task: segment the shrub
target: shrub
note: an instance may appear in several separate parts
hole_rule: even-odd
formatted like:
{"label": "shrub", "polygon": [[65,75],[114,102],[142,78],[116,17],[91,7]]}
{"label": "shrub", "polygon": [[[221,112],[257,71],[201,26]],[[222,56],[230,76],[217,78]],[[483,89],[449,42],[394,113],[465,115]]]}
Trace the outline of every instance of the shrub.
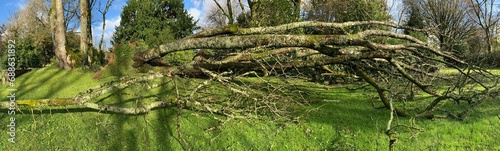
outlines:
{"label": "shrub", "polygon": [[[44,67],[42,66],[49,62],[49,60],[45,58],[44,51],[42,47],[38,47],[34,44],[33,39],[29,38],[22,38],[24,39],[20,39],[16,40],[14,46],[15,46],[16,54],[15,58],[16,60],[16,68],[18,69],[37,68]],[[1,63],[0,67],[5,69],[7,60],[7,55],[2,54],[0,59]],[[2,44],[5,48],[5,50],[8,50],[8,44]]]}
{"label": "shrub", "polygon": [[468,55],[466,59],[468,62],[481,67],[492,68],[496,68],[500,67],[500,51],[493,51],[495,52],[487,53],[477,53]]}

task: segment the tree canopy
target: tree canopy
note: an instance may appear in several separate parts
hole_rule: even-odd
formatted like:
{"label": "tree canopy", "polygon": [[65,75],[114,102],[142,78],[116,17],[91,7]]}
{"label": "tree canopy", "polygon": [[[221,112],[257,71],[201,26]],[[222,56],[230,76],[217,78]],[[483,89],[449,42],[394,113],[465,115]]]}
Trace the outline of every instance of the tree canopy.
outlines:
{"label": "tree canopy", "polygon": [[116,27],[116,32],[113,37],[114,43],[120,43],[130,41],[144,40],[149,46],[156,46],[170,41],[188,36],[197,28],[195,23],[192,18],[183,7],[184,7],[182,0],[171,0],[167,1],[159,0],[147,0],[143,1],[133,0],[129,0],[123,10],[121,16],[120,26]]}

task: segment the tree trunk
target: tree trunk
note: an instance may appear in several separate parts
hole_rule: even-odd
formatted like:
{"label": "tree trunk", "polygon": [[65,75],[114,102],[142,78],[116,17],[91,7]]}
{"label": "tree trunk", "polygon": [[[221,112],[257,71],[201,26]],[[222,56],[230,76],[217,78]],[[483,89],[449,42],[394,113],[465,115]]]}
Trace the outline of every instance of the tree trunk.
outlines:
{"label": "tree trunk", "polygon": [[63,9],[62,0],[53,0],[51,9],[50,14],[50,24],[52,32],[52,36],[54,45],[54,51],[56,56],[57,64],[58,67],[64,69],[72,69],[72,65],[69,64],[69,60],[67,56],[66,47],[66,36],[65,38],[66,29],[65,25]]}
{"label": "tree trunk", "polygon": [[80,36],[80,48],[83,53],[83,57],[82,59],[84,63],[84,65],[91,65],[92,63],[92,58],[90,54],[92,54],[90,47],[91,47],[92,36],[91,34],[90,15],[91,17],[90,9],[89,0],[80,0],[80,10],[81,14],[80,21],[80,27],[81,31]]}
{"label": "tree trunk", "polygon": [[105,8],[103,10],[99,9],[101,8],[101,3],[99,3],[99,7],[98,11],[101,13],[103,22],[102,29],[101,37],[100,40],[98,48],[99,48],[99,51],[97,52],[99,57],[97,61],[101,65],[105,64],[104,63],[104,57],[105,59],[104,53],[104,49],[105,49],[103,45],[104,43],[104,39],[106,23],[106,16],[107,12],[111,6],[114,1],[115,0],[106,0]]}
{"label": "tree trunk", "polygon": [[489,29],[486,29],[486,33],[487,47],[487,53],[490,54],[493,52],[493,49],[492,44],[493,46],[491,39],[491,32],[490,34]]}
{"label": "tree trunk", "polygon": [[259,6],[259,4],[260,4],[258,0],[248,0],[248,2],[250,10],[250,21],[255,21],[257,18],[257,10]]}
{"label": "tree trunk", "polygon": [[102,15],[103,21],[102,30],[100,42],[99,44],[99,48],[101,52],[104,50],[104,45],[103,47],[105,33],[106,19],[105,21],[106,17],[106,13],[103,13]]}

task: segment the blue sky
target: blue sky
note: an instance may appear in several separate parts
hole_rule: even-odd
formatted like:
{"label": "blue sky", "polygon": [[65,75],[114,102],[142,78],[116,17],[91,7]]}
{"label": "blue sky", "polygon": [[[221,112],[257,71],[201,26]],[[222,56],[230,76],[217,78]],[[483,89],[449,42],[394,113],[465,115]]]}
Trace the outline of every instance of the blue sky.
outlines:
{"label": "blue sky", "polygon": [[[109,42],[111,39],[115,26],[119,25],[121,19],[120,16],[122,9],[126,4],[127,0],[115,0],[112,6],[106,15],[105,40],[107,45],[109,46]],[[0,24],[4,24],[8,23],[10,17],[19,9],[23,9],[25,5],[28,0],[0,0]],[[184,0],[185,5],[185,9],[196,19],[200,19],[203,13],[203,6],[204,0]],[[101,34],[102,30],[102,20],[100,16],[97,22],[92,25],[93,29],[93,35],[94,43],[97,44],[97,40],[100,39]],[[94,15],[101,15],[97,11],[93,11]],[[104,4],[106,0],[102,0]]]}
{"label": "blue sky", "polygon": [[[108,12],[106,16],[105,38],[105,42],[108,47],[114,30],[115,26],[118,26],[121,20],[120,15],[122,9],[126,4],[127,0],[115,0],[112,6]],[[209,9],[214,7],[215,3],[211,0],[184,0],[185,8],[191,16],[193,16],[195,20],[199,20],[198,24],[201,26],[204,26],[204,15]],[[23,8],[28,0],[0,0],[0,24],[4,24],[8,22],[8,18],[16,11]],[[100,38],[102,30],[102,20],[99,16],[99,20],[92,25],[93,29],[93,35],[94,43],[97,44]],[[391,14],[396,17],[398,14],[399,0],[388,0],[388,5],[392,6]],[[100,15],[97,11],[93,11],[94,15]],[[96,0],[99,1],[104,1],[103,4],[107,0]]]}
{"label": "blue sky", "polygon": [[[8,22],[8,17],[12,15],[13,13],[19,9],[24,8],[24,6],[28,0],[0,0],[0,9],[0,23],[4,23]],[[203,9],[203,0],[184,0],[185,5],[185,9],[190,11],[195,18],[196,18],[200,17]],[[107,18],[113,18],[118,17],[121,12],[122,8],[126,3],[127,0],[115,0],[112,7],[109,11],[107,15]]]}

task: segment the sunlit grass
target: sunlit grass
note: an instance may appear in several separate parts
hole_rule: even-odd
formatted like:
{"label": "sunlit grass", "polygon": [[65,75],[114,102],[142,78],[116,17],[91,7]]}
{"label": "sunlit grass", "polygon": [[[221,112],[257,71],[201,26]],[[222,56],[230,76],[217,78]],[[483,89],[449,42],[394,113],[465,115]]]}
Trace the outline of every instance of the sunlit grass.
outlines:
{"label": "sunlit grass", "polygon": [[[444,74],[457,74],[461,73],[456,69],[452,68],[442,68],[444,69],[440,69],[439,72],[439,73]],[[485,71],[487,71],[495,75],[500,75],[500,69],[488,69]]]}

